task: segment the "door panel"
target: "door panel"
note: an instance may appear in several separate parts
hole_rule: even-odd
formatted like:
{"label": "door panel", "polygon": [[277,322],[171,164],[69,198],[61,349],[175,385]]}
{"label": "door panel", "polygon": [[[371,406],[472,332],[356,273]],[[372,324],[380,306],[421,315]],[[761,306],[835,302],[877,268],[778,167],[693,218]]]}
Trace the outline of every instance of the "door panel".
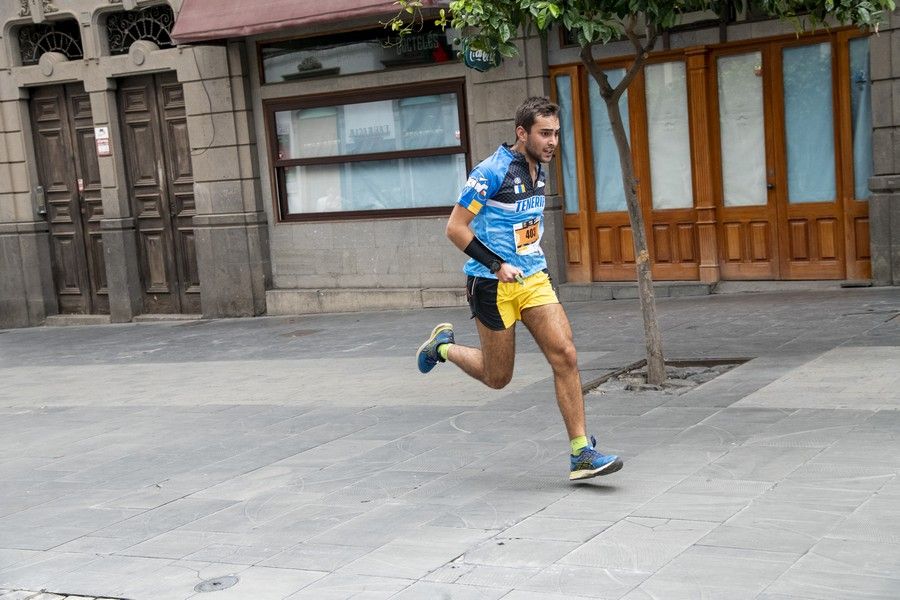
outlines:
{"label": "door panel", "polygon": [[160,114],[165,124],[162,141],[167,161],[167,190],[169,194],[177,272],[181,290],[182,312],[200,313],[200,285],[193,227],[193,217],[196,213],[193,192],[193,180],[190,143],[187,128],[183,89],[173,75],[157,76]]}
{"label": "door panel", "polygon": [[566,259],[566,278],[571,281],[589,281],[591,277],[591,255],[587,203],[585,198],[586,174],[582,164],[586,145],[584,131],[578,124],[584,121],[584,103],[579,83],[579,71],[577,67],[568,67],[559,71],[551,80],[553,93],[559,104],[561,121],[560,143],[555,163],[558,170],[557,188],[564,196],[563,219]]}
{"label": "door panel", "polygon": [[[627,212],[619,157],[605,103],[599,92],[599,86],[589,77],[588,82],[588,107],[590,128],[586,133],[592,152],[593,162],[588,178],[589,190],[587,198],[589,209],[588,215],[593,246],[591,269],[592,279],[596,281],[613,281],[634,279],[636,275],[632,231]],[[619,100],[619,107],[628,138],[632,138],[630,93],[634,90],[628,89]],[[611,85],[617,85],[625,75],[625,69],[620,67],[605,70]]]}
{"label": "door panel", "polygon": [[93,136],[93,125],[89,97],[79,83],[65,86],[54,86],[35,89],[32,94],[31,105],[32,126],[40,181],[45,193],[47,217],[49,223],[54,276],[60,313],[109,313],[109,307],[106,272],[100,224],[103,215],[100,194],[99,170]]}
{"label": "door panel", "polygon": [[119,87],[119,104],[122,117],[122,129],[129,180],[129,189],[137,221],[142,284],[144,289],[143,311],[147,313],[178,313],[180,309],[173,257],[173,248],[168,223],[168,204],[160,176],[162,169],[162,149],[156,129],[155,89],[152,75],[120,81]]}
{"label": "door panel", "polygon": [[755,49],[750,51],[718,53],[712,62],[716,93],[712,97],[719,117],[710,122],[718,140],[719,178],[716,185],[719,209],[720,269],[723,279],[772,279],[778,277],[778,254],[776,228],[777,213],[774,195],[774,159],[771,152],[771,133],[765,125],[770,119],[771,109],[766,99],[768,87],[764,76],[769,62],[768,51]]}
{"label": "door panel", "polygon": [[871,76],[869,70],[869,38],[856,30],[838,33],[838,39],[846,45],[846,52],[838,52],[838,73],[843,74],[843,80],[837,84],[839,113],[850,117],[841,119],[840,135],[842,151],[842,196],[843,202],[846,262],[846,275],[848,279],[865,279],[871,277],[868,208],[869,189],[868,181],[874,171],[872,148]]}
{"label": "door panel", "polygon": [[142,282],[144,287],[144,311],[155,313],[200,313],[199,282],[192,219],[194,214],[193,183],[182,88],[172,73],[130,78],[120,81],[119,90],[123,136],[126,150],[130,193],[138,225]]}
{"label": "door panel", "polygon": [[75,149],[74,158],[79,176],[76,184],[80,192],[82,216],[85,229],[86,254],[91,287],[94,292],[94,312],[109,313],[109,299],[101,227],[100,223],[103,217],[100,173],[89,96],[80,89],[69,86],[69,92]]}
{"label": "door panel", "polygon": [[639,189],[648,230],[648,247],[653,260],[653,276],[658,279],[675,280],[696,280],[699,276],[699,242],[694,205],[693,176],[691,159],[690,119],[688,109],[687,68],[683,59],[648,64],[645,68],[644,76],[634,83],[635,92],[644,100],[636,105],[635,115],[644,114],[637,129],[638,134],[636,174],[640,182]]}
{"label": "door panel", "polygon": [[843,236],[837,190],[839,186],[836,164],[837,146],[836,123],[834,116],[833,56],[831,39],[814,43],[773,44],[773,54],[779,57],[774,66],[772,93],[774,120],[772,126],[780,143],[775,146],[779,166],[776,198],[778,207],[781,256],[780,272],[783,279],[838,279],[844,277]]}

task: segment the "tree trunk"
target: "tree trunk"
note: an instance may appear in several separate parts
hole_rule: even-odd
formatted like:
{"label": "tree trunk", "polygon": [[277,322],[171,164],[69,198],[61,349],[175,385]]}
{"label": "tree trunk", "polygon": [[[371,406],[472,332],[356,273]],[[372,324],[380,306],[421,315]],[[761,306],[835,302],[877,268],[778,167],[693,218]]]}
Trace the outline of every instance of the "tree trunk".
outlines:
{"label": "tree trunk", "polygon": [[619,155],[627,208],[631,224],[641,308],[644,328],[648,370],[648,383],[660,385],[666,380],[665,366],[660,332],[657,319],[650,259],[643,216],[637,195],[632,157],[618,103],[618,96],[604,97]]}

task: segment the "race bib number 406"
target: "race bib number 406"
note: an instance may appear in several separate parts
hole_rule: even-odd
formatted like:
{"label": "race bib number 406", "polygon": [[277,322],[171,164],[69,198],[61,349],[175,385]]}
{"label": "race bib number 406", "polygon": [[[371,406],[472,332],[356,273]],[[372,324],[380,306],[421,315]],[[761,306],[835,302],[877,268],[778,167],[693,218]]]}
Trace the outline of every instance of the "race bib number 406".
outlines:
{"label": "race bib number 406", "polygon": [[513,225],[516,248],[516,253],[520,255],[525,255],[533,253],[539,250],[539,245],[540,237],[539,230],[540,218],[536,218]]}

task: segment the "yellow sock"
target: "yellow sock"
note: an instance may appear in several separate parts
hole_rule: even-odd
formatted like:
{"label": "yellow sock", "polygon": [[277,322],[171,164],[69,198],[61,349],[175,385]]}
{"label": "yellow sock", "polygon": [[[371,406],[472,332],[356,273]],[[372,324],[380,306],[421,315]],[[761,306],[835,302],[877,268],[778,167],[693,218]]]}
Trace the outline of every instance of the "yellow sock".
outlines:
{"label": "yellow sock", "polygon": [[438,346],[437,351],[438,355],[440,356],[442,360],[446,361],[451,344],[442,344]]}
{"label": "yellow sock", "polygon": [[581,451],[584,448],[588,446],[588,441],[586,436],[580,436],[570,440],[571,450],[571,454],[576,457]]}

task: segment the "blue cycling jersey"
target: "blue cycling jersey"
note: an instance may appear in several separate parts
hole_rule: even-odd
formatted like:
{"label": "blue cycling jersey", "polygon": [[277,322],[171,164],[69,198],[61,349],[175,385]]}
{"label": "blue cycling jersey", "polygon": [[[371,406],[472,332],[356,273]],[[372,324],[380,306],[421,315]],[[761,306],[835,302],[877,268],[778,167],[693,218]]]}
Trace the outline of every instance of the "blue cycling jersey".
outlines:
{"label": "blue cycling jersey", "polygon": [[[543,214],[546,200],[544,195],[545,175],[539,162],[536,182],[532,181],[526,157],[503,143],[496,152],[473,169],[457,203],[475,214],[471,226],[477,238],[506,262],[520,269],[525,277],[547,268],[546,260],[540,244],[544,229]],[[479,277],[496,278],[486,266],[471,258],[464,266],[465,273]]]}

